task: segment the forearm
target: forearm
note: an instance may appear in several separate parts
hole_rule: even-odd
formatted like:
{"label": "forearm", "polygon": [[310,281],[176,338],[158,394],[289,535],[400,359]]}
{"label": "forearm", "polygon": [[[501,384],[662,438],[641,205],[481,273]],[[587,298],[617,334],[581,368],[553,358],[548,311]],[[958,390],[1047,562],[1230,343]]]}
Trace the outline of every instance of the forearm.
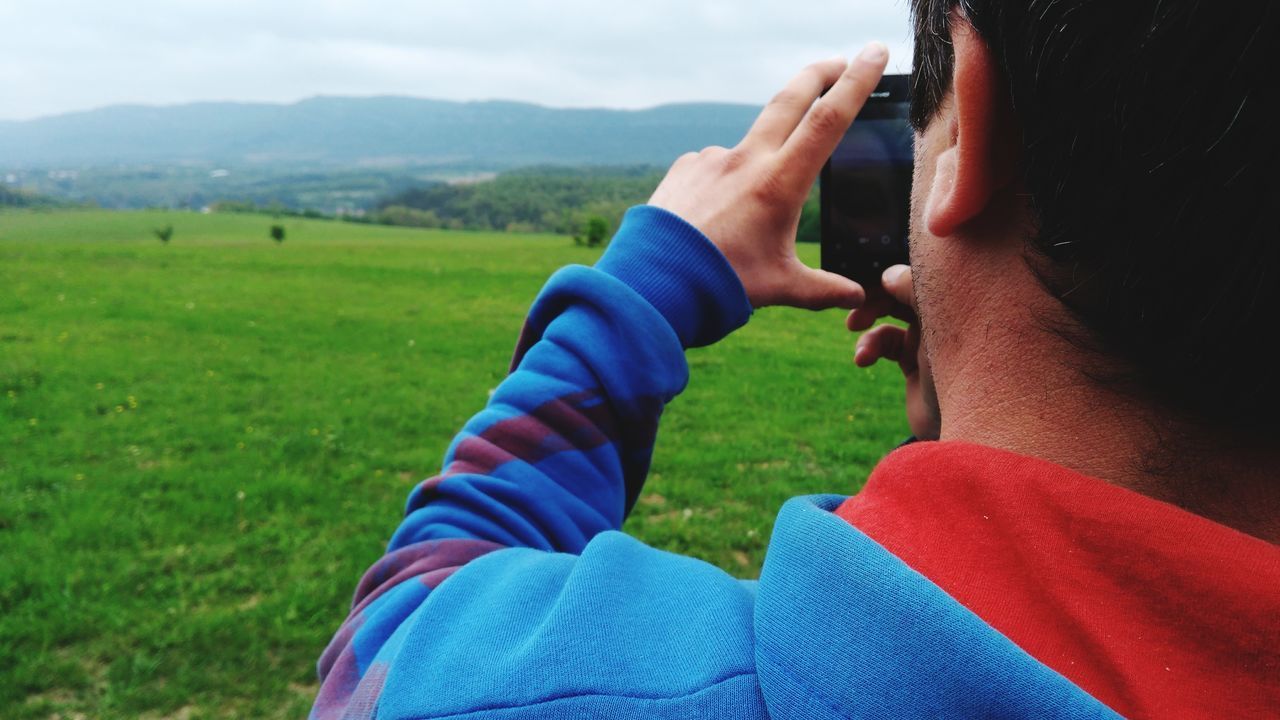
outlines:
{"label": "forearm", "polygon": [[486,408],[468,423],[449,449],[442,474],[425,481],[410,497],[407,517],[390,545],[392,550],[420,540],[462,537],[488,540],[507,545],[577,553],[597,532],[620,527],[646,476],[661,411],[688,381],[683,348],[711,343],[745,322],[751,310],[731,267],[701,234],[674,216],[654,208],[634,208],[597,268],[569,267],[552,277],[531,310],[509,377],[497,388]]}

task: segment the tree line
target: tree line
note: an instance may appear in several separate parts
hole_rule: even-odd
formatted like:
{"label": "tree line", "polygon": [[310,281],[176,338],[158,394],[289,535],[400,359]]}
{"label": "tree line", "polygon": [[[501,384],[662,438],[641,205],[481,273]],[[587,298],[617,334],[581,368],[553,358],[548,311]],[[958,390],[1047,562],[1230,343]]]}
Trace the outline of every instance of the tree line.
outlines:
{"label": "tree line", "polygon": [[13,189],[0,185],[0,208],[46,208],[67,207],[71,204],[18,189]]}
{"label": "tree line", "polygon": [[662,178],[662,170],[650,167],[563,168],[542,166],[507,172],[480,182],[442,183],[410,189],[383,199],[372,214],[374,222],[422,227],[519,232],[544,232],[571,235],[582,235],[593,218],[600,218],[615,229],[627,207],[646,202]]}
{"label": "tree line", "polygon": [[[369,221],[382,224],[434,228],[519,232],[543,232],[571,235],[592,245],[602,226],[610,232],[617,229],[623,215],[629,207],[646,202],[662,179],[665,171],[650,166],[569,168],[541,166],[506,172],[484,182],[442,183],[410,189],[385,198],[367,217]],[[805,206],[800,227],[800,241],[817,242],[819,230],[817,195],[814,191]]]}

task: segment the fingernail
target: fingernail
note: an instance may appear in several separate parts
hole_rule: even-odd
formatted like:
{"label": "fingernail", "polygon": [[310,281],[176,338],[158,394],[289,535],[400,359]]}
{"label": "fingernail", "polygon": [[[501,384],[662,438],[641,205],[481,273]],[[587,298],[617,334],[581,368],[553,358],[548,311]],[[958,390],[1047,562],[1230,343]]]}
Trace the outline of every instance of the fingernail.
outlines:
{"label": "fingernail", "polygon": [[888,50],[886,46],[879,42],[871,42],[863,49],[859,55],[859,59],[869,62],[877,63],[887,59],[888,54]]}
{"label": "fingernail", "polygon": [[887,285],[895,283],[909,268],[905,265],[894,265],[884,271],[882,278],[883,283]]}

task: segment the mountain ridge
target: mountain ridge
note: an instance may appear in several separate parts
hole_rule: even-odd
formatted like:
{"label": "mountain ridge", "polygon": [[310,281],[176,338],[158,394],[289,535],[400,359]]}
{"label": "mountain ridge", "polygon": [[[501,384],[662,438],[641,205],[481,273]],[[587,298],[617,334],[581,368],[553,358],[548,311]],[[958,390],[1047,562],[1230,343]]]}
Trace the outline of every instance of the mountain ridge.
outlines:
{"label": "mountain ridge", "polygon": [[733,144],[744,133],[759,112],[759,106],[714,102],[681,102],[635,110],[603,108],[558,108],[511,100],[452,101],[393,95],[361,97],[320,95],[288,103],[205,101],[164,106],[125,104],[28,120],[0,121],[0,170],[123,164],[261,164],[348,167],[372,162],[409,167],[450,167],[497,170],[544,163],[578,165],[668,164],[682,152],[714,144]]}

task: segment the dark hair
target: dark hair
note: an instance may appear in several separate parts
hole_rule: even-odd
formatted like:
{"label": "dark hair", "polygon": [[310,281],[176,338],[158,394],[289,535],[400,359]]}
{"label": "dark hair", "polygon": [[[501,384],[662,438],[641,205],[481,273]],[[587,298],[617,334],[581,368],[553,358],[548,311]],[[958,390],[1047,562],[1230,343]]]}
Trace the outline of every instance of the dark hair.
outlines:
{"label": "dark hair", "polygon": [[991,50],[1007,88],[1021,136],[1020,172],[1035,218],[1030,258],[1048,290],[1075,314],[1093,346],[1124,369],[1134,388],[1196,425],[1273,439],[1280,409],[1280,370],[1270,366],[1280,304],[1280,238],[1272,212],[1280,212],[1280,125],[1269,113],[1280,104],[1274,52],[1280,4],[1203,2],[1195,0],[912,0],[915,34],[915,66],[912,82],[912,123],[921,130],[929,123],[950,87],[954,62],[949,19],[967,20]]}

